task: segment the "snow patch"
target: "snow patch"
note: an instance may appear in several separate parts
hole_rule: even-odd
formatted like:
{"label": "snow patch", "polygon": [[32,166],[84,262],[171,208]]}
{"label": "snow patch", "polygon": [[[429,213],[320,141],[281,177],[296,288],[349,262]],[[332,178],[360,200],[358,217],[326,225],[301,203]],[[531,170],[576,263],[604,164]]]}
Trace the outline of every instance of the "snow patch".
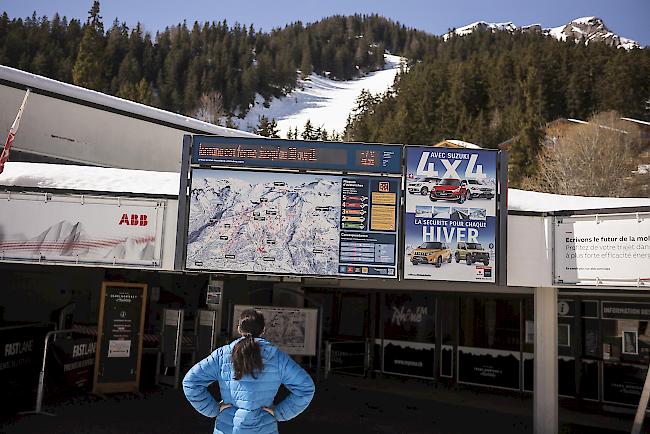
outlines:
{"label": "snow patch", "polygon": [[371,73],[364,77],[348,81],[337,81],[313,73],[305,80],[299,80],[296,89],[284,97],[270,100],[269,107],[265,107],[263,98],[258,95],[252,108],[243,119],[234,119],[240,128],[247,131],[251,131],[258,125],[260,116],[266,116],[269,120],[275,119],[277,123],[280,137],[285,138],[289,130],[297,127],[300,133],[308,119],[314,128],[323,127],[330,133],[334,130],[341,134],[345,127],[348,115],[354,107],[358,97],[363,89],[375,94],[383,93],[392,86],[401,64],[407,60],[399,56],[385,54],[385,66],[383,70]]}

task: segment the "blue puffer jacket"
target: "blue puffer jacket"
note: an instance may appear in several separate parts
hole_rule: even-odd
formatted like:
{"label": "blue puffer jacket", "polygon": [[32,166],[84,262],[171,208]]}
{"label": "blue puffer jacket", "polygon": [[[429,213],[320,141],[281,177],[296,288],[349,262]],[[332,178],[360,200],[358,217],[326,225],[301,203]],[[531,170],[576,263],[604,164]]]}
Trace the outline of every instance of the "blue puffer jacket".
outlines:
{"label": "blue puffer jacket", "polygon": [[[219,348],[206,358],[195,365],[183,379],[183,389],[188,400],[197,411],[208,417],[217,417],[213,434],[272,434],[278,432],[277,421],[289,420],[302,412],[309,404],[313,397],[315,388],[311,377],[293,359],[264,339],[256,338],[261,348],[264,366],[263,371],[254,378],[248,375],[239,380],[234,380],[234,371],[231,359],[232,350],[237,340],[228,345]],[[208,385],[218,380],[223,402],[234,405],[219,414],[219,404],[207,389]],[[292,393],[274,408],[275,418],[261,407],[272,407],[274,398],[282,383]]]}

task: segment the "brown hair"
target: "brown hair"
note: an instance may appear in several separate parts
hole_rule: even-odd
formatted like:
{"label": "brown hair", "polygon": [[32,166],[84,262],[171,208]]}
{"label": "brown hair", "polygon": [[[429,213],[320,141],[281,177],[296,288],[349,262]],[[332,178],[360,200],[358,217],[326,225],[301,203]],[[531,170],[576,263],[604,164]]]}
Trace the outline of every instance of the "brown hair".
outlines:
{"label": "brown hair", "polygon": [[242,312],[238,324],[238,329],[244,338],[235,344],[231,356],[234,369],[234,379],[239,380],[246,375],[250,375],[255,379],[257,374],[263,370],[263,362],[259,343],[254,340],[261,335],[264,330],[265,322],[262,313],[253,309],[249,309]]}

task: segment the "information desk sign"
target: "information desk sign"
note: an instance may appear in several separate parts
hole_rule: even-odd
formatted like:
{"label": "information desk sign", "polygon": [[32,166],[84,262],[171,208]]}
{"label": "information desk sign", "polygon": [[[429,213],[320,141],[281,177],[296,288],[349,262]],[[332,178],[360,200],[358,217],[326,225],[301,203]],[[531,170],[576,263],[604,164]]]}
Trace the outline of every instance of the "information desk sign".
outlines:
{"label": "information desk sign", "polygon": [[147,290],[147,284],[113,282],[103,282],[101,290],[93,390],[95,394],[125,392],[137,392],[139,383],[142,348],[142,343]]}

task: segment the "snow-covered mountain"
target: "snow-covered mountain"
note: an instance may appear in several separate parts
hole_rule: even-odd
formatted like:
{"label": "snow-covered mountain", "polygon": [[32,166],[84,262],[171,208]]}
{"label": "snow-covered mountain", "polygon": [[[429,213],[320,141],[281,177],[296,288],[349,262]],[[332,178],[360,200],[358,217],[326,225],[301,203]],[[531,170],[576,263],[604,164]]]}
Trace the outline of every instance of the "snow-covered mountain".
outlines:
{"label": "snow-covered mountain", "polygon": [[285,96],[278,99],[273,99],[265,106],[263,98],[258,96],[254,106],[243,119],[234,119],[240,129],[251,132],[258,124],[261,116],[266,116],[269,120],[273,119],[277,121],[280,137],[285,138],[289,129],[297,127],[300,133],[308,119],[315,128],[324,127],[331,134],[333,130],[341,134],[345,127],[348,115],[354,107],[357,99],[363,89],[375,94],[383,93],[391,87],[402,63],[406,59],[386,53],[385,58],[385,66],[383,70],[371,73],[366,76],[348,81],[333,80],[313,73],[305,80],[299,80],[296,89]]}
{"label": "snow-covered mountain", "polygon": [[640,44],[633,40],[619,36],[608,29],[602,19],[592,16],[575,19],[562,26],[551,28],[543,28],[538,24],[534,24],[520,27],[511,22],[499,23],[488,23],[484,21],[477,22],[456,29],[442,36],[446,40],[454,34],[460,36],[467,35],[475,31],[524,31],[539,32],[555,38],[561,41],[573,41],[577,43],[582,41],[586,44],[597,41],[612,46],[625,49],[641,48]]}

